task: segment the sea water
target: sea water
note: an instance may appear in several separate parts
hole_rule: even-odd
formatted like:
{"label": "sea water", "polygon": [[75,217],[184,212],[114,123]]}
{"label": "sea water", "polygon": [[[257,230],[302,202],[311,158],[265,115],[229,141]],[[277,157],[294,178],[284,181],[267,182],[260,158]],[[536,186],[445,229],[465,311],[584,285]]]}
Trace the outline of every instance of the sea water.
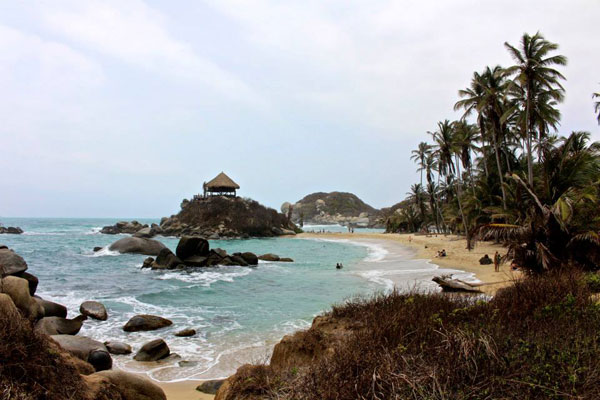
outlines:
{"label": "sea water", "polygon": [[[109,316],[107,321],[86,320],[80,333],[102,342],[110,340],[127,342],[136,350],[144,343],[156,338],[164,338],[175,355],[160,363],[140,363],[133,361],[131,355],[113,357],[117,366],[126,370],[143,372],[155,380],[210,379],[228,376],[244,363],[267,361],[273,346],[286,334],[309,327],[314,316],[353,296],[366,295],[391,288],[388,271],[417,271],[401,278],[407,282],[428,281],[436,267],[423,260],[411,260],[410,252],[394,254],[396,258],[386,259],[387,250],[376,243],[314,239],[282,238],[210,241],[211,248],[221,247],[229,253],[248,251],[258,254],[273,253],[294,259],[294,263],[262,262],[256,267],[224,266],[198,269],[193,271],[154,271],[140,268],[146,256],[116,253],[108,250],[108,245],[126,235],[105,235],[99,233],[100,227],[115,224],[115,219],[15,219],[3,218],[4,226],[19,226],[26,232],[21,235],[0,235],[0,244],[6,244],[26,259],[30,272],[38,277],[40,282],[37,294],[44,298],[68,306],[70,319],[78,314],[80,304],[87,300],[101,301],[107,308]],[[154,314],[173,320],[173,325],[158,331],[127,333],[121,327],[135,314]],[[174,337],[174,333],[185,328],[195,328],[196,336],[185,338]],[[177,237],[155,237],[174,251],[178,241]],[[151,219],[140,219],[141,223],[159,222]],[[338,262],[345,266],[341,271],[334,268]],[[91,250],[97,246],[104,248],[96,254]],[[393,268],[385,264],[394,261]]]}

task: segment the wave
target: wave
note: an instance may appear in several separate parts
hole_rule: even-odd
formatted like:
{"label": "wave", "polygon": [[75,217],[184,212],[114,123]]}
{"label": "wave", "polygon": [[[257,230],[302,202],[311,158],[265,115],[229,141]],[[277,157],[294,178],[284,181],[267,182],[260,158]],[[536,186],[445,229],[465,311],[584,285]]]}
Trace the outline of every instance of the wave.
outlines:
{"label": "wave", "polygon": [[246,267],[215,267],[208,271],[197,271],[193,272],[183,271],[177,271],[167,272],[158,277],[159,280],[176,280],[187,283],[199,284],[199,285],[208,287],[212,284],[220,281],[229,282],[233,282],[235,278],[245,276],[251,273],[253,269]]}
{"label": "wave", "polygon": [[26,231],[22,233],[22,235],[27,236],[64,236],[67,234],[64,232],[48,232],[30,231]]}
{"label": "wave", "polygon": [[378,243],[372,243],[360,241],[353,241],[349,239],[340,239],[318,238],[309,238],[306,240],[314,240],[319,241],[350,244],[356,246],[367,247],[368,254],[364,261],[371,262],[379,262],[384,260],[389,253],[389,251],[382,245]]}
{"label": "wave", "polygon": [[109,250],[109,246],[107,246],[102,248],[102,249],[92,253],[93,254],[84,254],[84,256],[89,257],[94,257],[113,256],[118,256],[122,254],[121,252]]}
{"label": "wave", "polygon": [[100,234],[102,227],[93,227],[95,228],[91,228],[90,230],[83,233],[85,235],[95,235]]}

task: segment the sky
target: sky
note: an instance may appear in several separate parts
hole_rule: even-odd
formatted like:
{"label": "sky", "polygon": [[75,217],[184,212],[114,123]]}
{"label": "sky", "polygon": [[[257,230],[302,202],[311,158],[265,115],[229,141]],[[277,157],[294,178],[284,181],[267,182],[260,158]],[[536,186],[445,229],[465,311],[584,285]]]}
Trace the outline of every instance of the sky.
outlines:
{"label": "sky", "polygon": [[402,201],[411,185],[419,180],[409,154],[441,120],[461,117],[453,109],[458,90],[467,86],[473,73],[489,65],[512,65],[503,42],[518,44],[521,34],[539,31],[549,40],[558,44],[570,63],[562,70],[566,78],[566,100],[560,107],[563,117],[559,134],[585,129],[600,141],[600,131],[594,115],[592,93],[600,91],[600,0],[463,1],[375,1],[163,0],[54,0],[29,2],[0,1],[0,217],[159,217],[176,213],[182,200],[202,191],[202,183],[224,171],[241,186],[240,194],[277,209],[286,201],[294,202],[315,191],[345,191],[354,193],[377,209]]}

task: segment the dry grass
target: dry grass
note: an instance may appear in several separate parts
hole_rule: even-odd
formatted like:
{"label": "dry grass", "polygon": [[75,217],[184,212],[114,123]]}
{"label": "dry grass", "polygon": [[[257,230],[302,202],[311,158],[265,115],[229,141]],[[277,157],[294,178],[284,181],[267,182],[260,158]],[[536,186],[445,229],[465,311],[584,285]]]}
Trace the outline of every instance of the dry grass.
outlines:
{"label": "dry grass", "polygon": [[[235,398],[334,399],[600,399],[600,307],[591,300],[590,291],[581,274],[571,272],[525,279],[501,291],[490,301],[478,301],[468,297],[395,293],[356,300],[333,308],[330,315],[360,321],[363,328],[352,333],[346,341],[336,344],[334,356],[322,358],[317,362],[278,374],[263,366],[260,375],[244,375],[244,386],[236,376],[232,383]],[[260,383],[260,396],[245,396],[252,393],[253,383]]]}

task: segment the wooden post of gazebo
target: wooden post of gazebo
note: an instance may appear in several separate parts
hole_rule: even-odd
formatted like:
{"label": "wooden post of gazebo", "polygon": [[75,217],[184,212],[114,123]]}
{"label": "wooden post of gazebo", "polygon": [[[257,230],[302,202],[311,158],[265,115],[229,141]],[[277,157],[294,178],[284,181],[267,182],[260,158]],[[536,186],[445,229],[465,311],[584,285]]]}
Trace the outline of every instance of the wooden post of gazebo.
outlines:
{"label": "wooden post of gazebo", "polygon": [[241,187],[236,183],[229,177],[223,172],[222,172],[210,181],[203,184],[204,198],[206,198],[209,196],[221,196],[236,197],[236,190]]}

